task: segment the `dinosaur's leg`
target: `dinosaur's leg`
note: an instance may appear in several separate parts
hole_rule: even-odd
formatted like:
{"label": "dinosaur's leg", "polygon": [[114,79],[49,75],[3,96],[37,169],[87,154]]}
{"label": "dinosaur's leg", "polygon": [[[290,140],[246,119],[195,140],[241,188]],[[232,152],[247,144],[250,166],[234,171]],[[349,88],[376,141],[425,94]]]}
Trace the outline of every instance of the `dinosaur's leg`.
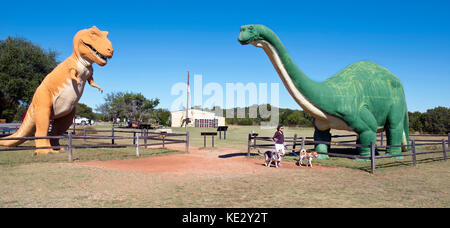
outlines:
{"label": "dinosaur's leg", "polygon": [[[331,136],[330,129],[326,130],[319,130],[316,125],[317,124],[316,120],[315,122],[314,141],[318,141],[331,142]],[[315,146],[315,150],[320,153],[328,153],[328,149],[329,149],[328,145],[324,144],[318,144]],[[319,157],[320,159],[329,158],[328,155],[324,154],[319,154]]]}
{"label": "dinosaur's leg", "polygon": [[[402,144],[404,131],[404,112],[402,112],[401,107],[398,107],[394,106],[389,113],[387,118],[388,122],[387,127],[388,127],[387,131],[389,131],[387,142],[388,147],[389,146],[397,146]],[[387,152],[392,155],[399,154],[401,153],[401,147],[393,147],[387,149]],[[396,158],[400,159],[403,157],[397,157]]]}
{"label": "dinosaur's leg", "polygon": [[[60,118],[54,120],[52,125],[52,129],[50,135],[54,136],[58,136],[62,135],[69,129],[73,122],[73,119],[75,115],[75,109],[74,109],[67,115]],[[60,146],[59,141],[59,139],[51,139],[50,142],[52,146]],[[62,151],[65,148],[61,148]]]}
{"label": "dinosaur's leg", "polygon": [[[32,99],[35,103],[34,109],[35,113],[34,118],[35,118],[36,128],[35,137],[44,137],[48,135],[48,131],[50,119],[52,104],[51,95],[47,92],[41,90],[36,92],[35,97]],[[35,139],[35,147],[50,147],[51,145],[49,139]],[[58,151],[51,149],[36,149],[36,154],[58,153]]]}
{"label": "dinosaur's leg", "polygon": [[[366,108],[364,107],[359,112],[357,117],[353,118],[349,118],[349,120],[354,120],[349,123],[352,128],[359,134],[359,141],[361,145],[369,146],[372,142],[376,144],[376,137],[377,125],[378,125],[376,120],[372,113]],[[370,148],[366,147],[360,147],[360,156],[370,156]]]}

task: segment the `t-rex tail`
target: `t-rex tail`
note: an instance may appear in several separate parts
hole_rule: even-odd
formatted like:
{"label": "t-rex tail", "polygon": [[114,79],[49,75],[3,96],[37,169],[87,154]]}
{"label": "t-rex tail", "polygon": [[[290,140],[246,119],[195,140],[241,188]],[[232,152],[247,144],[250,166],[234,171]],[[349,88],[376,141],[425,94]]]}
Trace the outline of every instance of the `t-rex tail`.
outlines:
{"label": "t-rex tail", "polygon": [[[14,134],[4,138],[23,137],[28,137],[32,136],[35,132],[36,126],[35,128],[34,114],[32,106],[30,106],[27,112],[22,124],[18,130]],[[25,142],[27,140],[0,140],[0,146],[8,146],[12,147],[13,146],[17,146]]]}

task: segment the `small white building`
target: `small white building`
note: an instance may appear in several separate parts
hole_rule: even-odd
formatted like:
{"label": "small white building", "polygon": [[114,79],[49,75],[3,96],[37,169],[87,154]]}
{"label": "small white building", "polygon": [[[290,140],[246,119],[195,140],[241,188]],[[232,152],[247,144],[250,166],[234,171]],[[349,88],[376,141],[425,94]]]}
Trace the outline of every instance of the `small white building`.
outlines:
{"label": "small white building", "polygon": [[[214,112],[210,112],[199,110],[194,109],[190,109],[188,112],[188,116],[191,121],[188,125],[190,127],[213,128],[215,128],[219,126],[225,126],[225,118],[221,116],[217,116]],[[179,111],[171,112],[171,127],[182,127],[183,121],[186,117],[186,112],[184,109],[183,111]]]}

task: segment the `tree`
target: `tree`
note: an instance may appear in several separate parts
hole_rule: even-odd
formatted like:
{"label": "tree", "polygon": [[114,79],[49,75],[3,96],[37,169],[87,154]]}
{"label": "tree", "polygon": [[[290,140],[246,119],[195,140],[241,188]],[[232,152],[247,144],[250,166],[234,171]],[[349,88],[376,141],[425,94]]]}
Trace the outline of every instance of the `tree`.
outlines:
{"label": "tree", "polygon": [[136,121],[140,122],[147,121],[154,116],[154,111],[155,107],[159,104],[159,98],[152,99],[148,99],[144,97],[141,93],[126,93],[123,95],[123,99],[125,110],[125,115],[127,119]]}
{"label": "tree", "polygon": [[158,121],[160,125],[169,126],[171,125],[171,121],[170,118],[171,114],[170,111],[169,111],[165,109],[159,109],[155,110],[155,117],[156,121]]}
{"label": "tree", "polygon": [[103,114],[109,120],[116,118],[125,118],[131,120],[142,122],[149,120],[155,116],[154,110],[159,103],[159,98],[149,99],[145,98],[142,94],[138,93],[133,93],[113,92],[107,94],[105,98],[105,103],[97,107],[97,111]]}
{"label": "tree", "polygon": [[92,108],[82,103],[78,103],[76,107],[76,116],[79,116],[87,118],[93,120],[97,120],[97,116],[96,115],[93,111]]}
{"label": "tree", "polygon": [[102,105],[98,106],[96,110],[101,113],[104,117],[105,119],[103,120],[111,120],[117,118],[123,118],[124,116],[125,109],[124,105],[123,98],[124,93],[120,92],[112,92],[107,94],[106,93],[105,101]]}
{"label": "tree", "polygon": [[424,131],[429,132],[427,133],[441,134],[445,134],[449,132],[450,130],[450,110],[449,108],[441,107],[435,107],[437,108],[427,110],[424,120],[425,120],[423,124]]}
{"label": "tree", "polygon": [[52,71],[58,64],[56,60],[57,53],[54,51],[45,51],[38,46],[25,39],[9,37],[0,41],[0,116],[8,121],[19,120],[31,102],[35,91],[46,75]]}
{"label": "tree", "polygon": [[418,112],[412,112],[414,113],[408,112],[409,124],[410,131],[423,132],[423,124],[425,119],[425,114]]}

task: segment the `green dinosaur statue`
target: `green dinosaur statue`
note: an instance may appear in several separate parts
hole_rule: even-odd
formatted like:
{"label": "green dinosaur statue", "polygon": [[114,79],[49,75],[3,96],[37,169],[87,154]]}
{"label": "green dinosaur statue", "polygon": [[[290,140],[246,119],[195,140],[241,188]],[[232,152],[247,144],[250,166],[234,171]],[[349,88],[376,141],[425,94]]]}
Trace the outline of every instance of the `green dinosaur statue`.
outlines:
{"label": "green dinosaur statue", "polygon": [[[267,27],[262,25],[242,25],[238,40],[242,45],[251,44],[257,47],[263,48],[290,94],[302,108],[313,116],[315,129],[314,140],[331,142],[330,128],[353,131],[359,134],[359,143],[368,146],[371,142],[376,143],[376,132],[387,130],[387,145],[406,145],[409,140],[409,128],[407,108],[403,87],[399,79],[386,69],[376,63],[365,61],[354,63],[323,82],[316,82],[307,77],[296,65],[275,33]],[[407,147],[394,147],[388,149],[388,154],[398,154]],[[315,151],[327,153],[329,148],[324,144],[318,144]],[[360,149],[360,156],[369,156],[371,150],[365,147]],[[322,158],[329,157],[323,154]]]}

